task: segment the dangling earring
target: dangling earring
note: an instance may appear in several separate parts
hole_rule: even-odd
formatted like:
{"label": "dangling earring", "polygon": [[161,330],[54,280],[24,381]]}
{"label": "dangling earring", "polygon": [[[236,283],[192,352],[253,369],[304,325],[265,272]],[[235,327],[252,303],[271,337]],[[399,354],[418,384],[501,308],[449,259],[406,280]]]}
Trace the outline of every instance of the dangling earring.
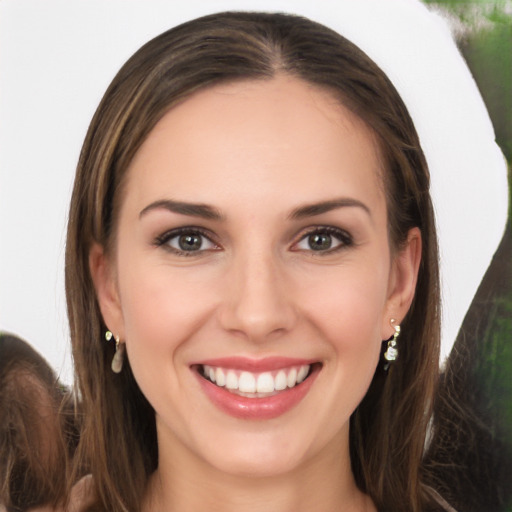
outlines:
{"label": "dangling earring", "polygon": [[[120,342],[119,336],[115,336],[115,340],[116,344],[115,348],[116,350],[111,364],[111,368],[113,372],[117,374],[121,372],[123,365],[125,348],[125,344]],[[113,335],[111,331],[107,330],[105,334],[105,338],[108,342],[112,339]]]}
{"label": "dangling earring", "polygon": [[398,358],[397,339],[400,333],[400,325],[393,325],[396,321],[395,319],[391,319],[390,322],[393,326],[395,330],[395,332],[393,336],[388,342],[387,348],[384,354],[384,359],[387,361],[384,365],[384,370],[388,370],[390,363],[394,361]]}

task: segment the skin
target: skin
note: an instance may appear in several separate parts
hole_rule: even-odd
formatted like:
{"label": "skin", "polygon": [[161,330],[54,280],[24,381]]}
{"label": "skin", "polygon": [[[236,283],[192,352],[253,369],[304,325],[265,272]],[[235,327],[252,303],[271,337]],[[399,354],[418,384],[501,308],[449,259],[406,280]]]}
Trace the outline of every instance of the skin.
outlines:
{"label": "skin", "polygon": [[[68,505],[64,507],[55,508],[50,505],[46,506],[30,508],[27,512],[86,512],[95,502],[95,497],[92,479],[91,475],[84,476],[76,483],[72,489]],[[7,512],[7,510],[0,505],[0,512]]]}
{"label": "skin", "polygon": [[[367,390],[379,360],[381,342],[394,332],[390,319],[402,320],[412,302],[422,244],[419,232],[411,229],[405,248],[398,253],[390,250],[380,154],[374,136],[364,123],[337,102],[330,93],[283,74],[271,80],[237,82],[200,91],[166,114],[152,131],[130,165],[120,212],[115,254],[107,256],[97,244],[91,250],[90,265],[104,319],[111,330],[126,343],[128,357],[139,386],[156,411],[160,464],[148,487],[145,510],[219,510],[272,511],[333,510],[357,511],[375,510],[371,500],[357,489],[351,472],[348,446],[349,418]],[[256,359],[275,355],[303,358],[321,363],[321,370],[307,395],[298,405],[279,417],[263,421],[235,418],[218,409],[204,394],[190,365],[194,362],[216,357],[241,356]],[[173,252],[177,237],[160,246],[155,240],[171,229],[198,225],[211,241],[203,239],[203,249],[187,256]],[[209,204],[222,218],[208,219],[148,206],[162,200]],[[307,233],[327,226],[342,230],[343,236],[331,235],[331,250],[312,251]],[[341,199],[353,202],[312,215],[293,216],[299,207]]]}

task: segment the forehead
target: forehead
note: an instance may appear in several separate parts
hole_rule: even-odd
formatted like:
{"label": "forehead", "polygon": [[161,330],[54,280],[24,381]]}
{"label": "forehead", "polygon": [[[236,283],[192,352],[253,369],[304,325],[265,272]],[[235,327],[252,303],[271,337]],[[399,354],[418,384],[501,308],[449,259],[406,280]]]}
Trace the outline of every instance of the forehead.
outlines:
{"label": "forehead", "polygon": [[[364,189],[368,199],[376,200],[381,194],[382,163],[376,137],[363,121],[343,106],[333,93],[295,78],[284,75],[269,80],[251,80],[219,85],[197,92],[165,114],[150,133],[130,164],[127,179],[127,193],[142,202],[158,195],[179,195],[181,199],[211,203],[213,198],[244,193],[246,200],[260,201],[262,197],[278,196],[281,203],[290,195],[298,202],[320,200],[335,193],[357,196]],[[333,191],[333,184],[340,190]]]}

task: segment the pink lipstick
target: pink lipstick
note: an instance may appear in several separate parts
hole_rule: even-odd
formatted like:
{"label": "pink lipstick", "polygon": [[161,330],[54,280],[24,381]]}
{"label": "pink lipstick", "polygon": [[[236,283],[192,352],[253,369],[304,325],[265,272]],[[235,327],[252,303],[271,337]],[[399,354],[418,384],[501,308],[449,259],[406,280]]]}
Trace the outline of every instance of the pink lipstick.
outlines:
{"label": "pink lipstick", "polygon": [[196,363],[190,366],[196,374],[203,391],[212,402],[223,411],[232,416],[243,419],[262,420],[276,418],[294,407],[306,396],[321,368],[321,364],[310,360],[291,358],[275,357],[256,360],[247,358],[226,358],[212,359]]}

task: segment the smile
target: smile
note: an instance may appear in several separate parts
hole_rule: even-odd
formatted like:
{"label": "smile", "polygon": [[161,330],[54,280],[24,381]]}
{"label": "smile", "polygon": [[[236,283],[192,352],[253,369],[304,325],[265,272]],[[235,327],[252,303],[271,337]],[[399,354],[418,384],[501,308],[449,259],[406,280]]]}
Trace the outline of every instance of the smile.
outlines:
{"label": "smile", "polygon": [[265,420],[275,418],[285,413],[300,403],[308,393],[322,368],[322,364],[318,362],[303,361],[281,358],[271,358],[256,362],[240,358],[228,358],[191,365],[191,368],[197,376],[202,389],[211,402],[222,411],[236,418],[254,420]]}
{"label": "smile", "polygon": [[211,382],[215,384],[219,387],[224,387],[232,393],[242,396],[256,398],[260,398],[273,395],[280,391],[283,391],[289,388],[293,388],[304,381],[310,371],[311,365],[306,365],[296,366],[271,372],[256,373],[232,369],[202,365],[202,374]]}

